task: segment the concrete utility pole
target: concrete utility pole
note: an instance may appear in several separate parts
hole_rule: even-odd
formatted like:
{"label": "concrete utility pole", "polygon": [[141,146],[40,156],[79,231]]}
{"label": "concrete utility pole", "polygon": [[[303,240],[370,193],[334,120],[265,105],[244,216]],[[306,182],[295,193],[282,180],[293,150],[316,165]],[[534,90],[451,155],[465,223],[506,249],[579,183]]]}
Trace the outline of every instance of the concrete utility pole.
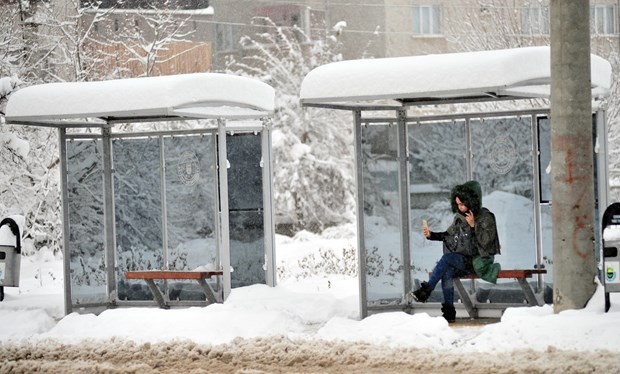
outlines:
{"label": "concrete utility pole", "polygon": [[596,262],[595,257],[594,228],[595,216],[594,201],[592,125],[589,0],[551,0],[550,16],[551,24],[551,144],[553,248],[553,300],[555,313],[568,309],[582,309],[595,291]]}

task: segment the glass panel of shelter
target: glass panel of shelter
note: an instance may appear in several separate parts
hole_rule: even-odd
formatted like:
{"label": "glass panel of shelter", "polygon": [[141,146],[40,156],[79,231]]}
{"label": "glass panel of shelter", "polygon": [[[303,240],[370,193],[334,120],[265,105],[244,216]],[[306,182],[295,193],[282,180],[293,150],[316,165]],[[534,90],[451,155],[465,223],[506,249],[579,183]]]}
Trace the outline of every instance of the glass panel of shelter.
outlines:
{"label": "glass panel of shelter", "polygon": [[[215,135],[210,134],[168,137],[163,138],[165,174],[165,198],[166,256],[167,268],[171,270],[218,269],[219,265],[217,226],[217,191]],[[169,299],[174,300],[204,300],[204,294],[201,287],[194,281],[168,281]]]}
{"label": "glass panel of shelter", "polygon": [[367,302],[369,306],[393,303],[399,303],[404,292],[403,268],[401,249],[401,224],[399,208],[401,203],[399,195],[399,181],[397,149],[397,126],[389,124],[362,125],[362,163],[364,204],[363,208],[364,220],[364,241],[366,264],[366,280]]}
{"label": "glass panel of shelter", "polygon": [[228,133],[226,141],[228,170],[229,235],[230,239],[230,260],[233,271],[231,275],[231,288],[257,284],[267,284],[266,273],[266,258],[264,242],[265,237],[263,207],[263,168],[262,141],[260,132],[240,133]]}
{"label": "glass panel of shelter", "polygon": [[[151,215],[158,218],[165,213],[165,221],[148,223],[150,229],[164,228],[167,235],[156,237],[151,244],[154,250],[148,250],[142,245],[140,250],[130,250],[128,255],[117,243],[118,257],[119,300],[150,300],[151,296],[143,281],[124,281],[124,272],[128,270],[168,269],[173,270],[192,270],[200,267],[213,269],[219,265],[217,228],[218,206],[218,181],[215,167],[217,158],[215,142],[216,135],[210,134],[185,136],[163,137],[163,154],[165,175],[163,180],[165,203]],[[230,214],[229,224],[231,267],[238,270],[231,275],[233,287],[266,282],[264,241],[262,167],[262,146],[260,133],[249,133],[238,135],[227,134],[229,208]],[[175,281],[159,284],[172,300],[204,300],[204,293],[194,281]],[[149,200],[157,200],[156,195],[161,193],[161,181],[149,179],[148,184],[154,190]],[[153,162],[149,167],[160,172],[151,173],[159,179],[161,172],[160,167]],[[139,138],[136,142],[159,145],[151,139]],[[130,165],[117,165],[115,169],[135,168]],[[128,161],[115,155],[116,163]],[[135,154],[140,154],[140,148],[134,144]],[[157,161],[160,156],[153,154],[149,158]],[[140,222],[140,216],[131,219]],[[117,214],[117,224],[122,223]]]}
{"label": "glass panel of shelter", "polygon": [[[117,300],[153,300],[144,281],[128,281],[123,278],[126,271],[159,269],[190,270],[202,267],[211,268],[219,264],[219,220],[216,136],[215,132],[180,136],[117,136],[112,142],[115,210],[116,256],[110,263],[116,267],[117,289]],[[73,305],[101,305],[109,302],[104,239],[102,142],[98,140],[80,140],[72,139],[67,141],[67,163],[69,212],[69,250],[71,274],[71,301]],[[229,190],[231,266],[238,271],[232,273],[232,287],[267,282],[264,245],[263,168],[262,137],[261,130],[249,133],[227,134]],[[168,293],[171,300],[205,299],[196,282],[177,282],[167,284],[160,282],[161,289]]]}
{"label": "glass panel of shelter", "polygon": [[162,227],[162,174],[160,158],[160,145],[159,138],[144,138],[114,139],[112,145],[114,176],[114,196],[116,244],[117,293],[119,300],[152,300],[151,294],[143,281],[126,281],[124,275],[126,271],[164,269],[165,258]]}
{"label": "glass panel of shelter", "polygon": [[[464,118],[441,122],[425,122],[409,125],[408,134],[410,169],[410,187],[412,227],[411,252],[412,264],[411,269],[414,288],[418,287],[421,280],[425,280],[441,255],[441,243],[429,242],[421,236],[421,220],[426,219],[433,231],[442,231],[450,225],[453,215],[449,198],[451,188],[472,178],[480,182],[483,192],[483,205],[495,213],[503,252],[496,260],[506,268],[531,268],[536,262],[536,231],[534,219],[535,210],[533,194],[532,139],[531,116],[512,116],[511,117],[474,119]],[[468,148],[472,150],[472,158],[467,158]],[[441,300],[440,296],[435,296],[436,302]],[[442,291],[436,289],[437,295]]]}
{"label": "glass panel of shelter", "polygon": [[546,279],[552,283],[553,267],[552,224],[551,189],[551,120],[547,117],[537,117],[537,126],[539,147],[539,181],[540,195],[541,229],[542,251],[542,263],[547,271]]}
{"label": "glass panel of shelter", "polygon": [[471,121],[472,157],[472,177],[480,183],[483,193],[482,204],[495,214],[497,228],[503,253],[495,258],[500,262],[503,268],[532,268],[536,263],[536,235],[534,189],[532,147],[532,116],[526,116],[476,119]]}
{"label": "glass panel of shelter", "polygon": [[[410,239],[411,261],[409,268],[414,289],[423,280],[428,279],[428,275],[441,255],[441,243],[428,242],[421,235],[422,220],[427,219],[432,230],[443,231],[452,221],[449,193],[452,187],[469,179],[479,180],[483,190],[483,205],[495,212],[504,251],[497,259],[505,268],[532,267],[536,262],[536,227],[534,218],[532,136],[532,116],[514,116],[481,119],[458,118],[442,121],[428,121],[409,124],[407,130],[409,155],[408,159],[411,235]],[[399,211],[393,205],[398,206],[398,162],[395,151],[397,132],[394,126],[385,125],[362,126],[362,143],[365,243],[367,269],[367,304],[371,307],[392,302],[403,287],[402,273],[398,271],[400,258]],[[469,148],[474,150],[472,161],[467,157]],[[514,228],[515,215],[518,215],[519,229]],[[373,272],[379,268],[383,272]]]}
{"label": "glass panel of shelter", "polygon": [[[539,161],[533,157],[532,136],[532,116],[511,116],[507,117],[475,119],[471,121],[472,157],[472,177],[480,182],[483,193],[482,204],[494,213],[501,245],[501,255],[495,257],[495,261],[500,263],[504,269],[530,269],[537,265],[536,222],[536,203],[534,193],[534,185],[533,162]],[[498,287],[483,281],[476,282],[479,286],[478,299],[482,298],[490,302],[518,302],[525,301],[522,294],[513,279],[498,279]]]}
{"label": "glass panel of shelter", "polygon": [[103,189],[103,171],[101,141],[89,139],[90,140],[72,140],[66,142],[67,174],[67,181],[68,185],[66,189],[68,198],[69,235],[67,252],[70,259],[70,267],[71,303],[75,305],[96,304],[108,301],[104,242]]}
{"label": "glass panel of shelter", "polygon": [[[449,198],[451,189],[454,185],[462,183],[467,179],[467,151],[466,120],[460,119],[451,121],[427,122],[408,124],[408,135],[410,184],[409,188],[411,225],[411,273],[413,288],[418,288],[421,281],[426,280],[442,253],[442,242],[426,240],[422,234],[422,221],[426,220],[431,231],[443,231],[452,223],[453,215]],[[436,294],[440,293],[440,287],[436,287]],[[433,300],[438,296],[432,296]]]}
{"label": "glass panel of shelter", "polygon": [[[539,145],[539,164],[541,203],[540,207],[541,211],[542,262],[547,271],[546,280],[549,284],[553,282],[553,254],[552,231],[551,176],[551,122],[549,116],[540,116],[536,117]],[[594,187],[593,191],[595,199],[595,231],[594,229],[597,264],[600,259],[600,254],[601,232],[596,228],[600,227],[600,223],[599,189],[595,186],[599,186],[598,175],[598,169],[597,144],[598,130],[597,126],[598,116],[595,112],[592,117],[593,160],[594,182]]]}

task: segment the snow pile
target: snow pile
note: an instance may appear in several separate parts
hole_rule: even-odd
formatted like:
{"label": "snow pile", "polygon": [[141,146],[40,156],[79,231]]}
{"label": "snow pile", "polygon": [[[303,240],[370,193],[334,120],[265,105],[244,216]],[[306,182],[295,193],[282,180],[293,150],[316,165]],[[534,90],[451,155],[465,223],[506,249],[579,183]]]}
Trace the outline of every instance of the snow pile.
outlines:
{"label": "snow pile", "polygon": [[[107,310],[98,315],[74,313],[63,317],[62,258],[53,256],[51,251],[43,251],[37,255],[22,258],[20,288],[5,287],[6,299],[0,305],[0,372],[46,370],[59,372],[100,370],[115,372],[158,370],[164,372],[205,369],[224,373],[244,369],[269,371],[324,372],[380,370],[384,372],[444,370],[449,366],[455,371],[530,372],[569,371],[616,372],[620,367],[616,357],[620,348],[620,297],[612,293],[612,309],[605,314],[601,285],[586,309],[553,314],[551,306],[508,308],[500,322],[482,326],[449,325],[442,317],[432,317],[425,313],[411,315],[401,312],[381,313],[359,320],[358,282],[354,276],[326,273],[295,277],[292,271],[274,288],[258,285],[234,289],[225,303],[184,309],[124,308]],[[348,225],[319,235],[303,232],[292,238],[277,235],[278,267],[301,270],[306,259],[320,251],[339,259],[343,248],[355,246],[354,228]]]}
{"label": "snow pile", "polygon": [[[543,352],[551,349],[593,351],[604,349],[620,351],[620,297],[613,293],[610,313],[604,313],[603,291],[601,285],[586,309],[553,314],[551,306],[511,308],[506,311],[501,322],[480,327],[457,327],[448,325],[444,319],[422,313],[411,315],[401,312],[381,313],[359,321],[358,283],[356,277],[318,272],[304,278],[293,276],[293,270],[274,288],[258,285],[234,289],[225,303],[184,309],[132,308],[111,309],[96,315],[74,313],[63,317],[62,259],[44,251],[37,255],[22,258],[20,288],[5,287],[6,299],[0,305],[0,339],[3,343],[36,342],[50,340],[73,344],[91,340],[115,340],[154,344],[188,339],[197,344],[230,344],[240,339],[256,339],[283,336],[293,340],[312,340],[355,343],[457,352],[498,352],[527,349]],[[351,226],[342,227],[340,237],[333,228],[324,236],[304,232],[293,238],[277,236],[278,267],[301,271],[309,256],[321,252],[338,260],[346,247],[354,248],[355,237]]]}

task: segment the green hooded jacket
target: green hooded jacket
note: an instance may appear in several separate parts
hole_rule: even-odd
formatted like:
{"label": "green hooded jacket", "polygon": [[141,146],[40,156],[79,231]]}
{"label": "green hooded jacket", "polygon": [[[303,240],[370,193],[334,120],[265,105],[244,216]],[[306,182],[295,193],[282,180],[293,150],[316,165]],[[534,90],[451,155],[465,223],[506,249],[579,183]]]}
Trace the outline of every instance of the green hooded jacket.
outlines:
{"label": "green hooded jacket", "polygon": [[472,262],[475,273],[482,279],[491,283],[495,284],[497,280],[497,276],[500,269],[500,264],[494,262],[494,255],[500,254],[500,246],[495,217],[493,213],[486,208],[482,207],[482,194],[480,184],[476,181],[472,180],[456,187],[452,190],[451,197],[452,210],[457,214],[458,208],[454,199],[457,197],[473,212],[475,220],[474,231],[477,255],[475,255]]}

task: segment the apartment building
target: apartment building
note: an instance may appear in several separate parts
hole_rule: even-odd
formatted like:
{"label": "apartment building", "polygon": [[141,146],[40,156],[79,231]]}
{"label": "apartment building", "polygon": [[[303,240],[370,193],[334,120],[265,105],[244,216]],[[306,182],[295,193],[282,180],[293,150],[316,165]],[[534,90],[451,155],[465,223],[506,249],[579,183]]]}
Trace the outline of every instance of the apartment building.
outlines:
{"label": "apartment building", "polygon": [[[211,0],[177,0],[169,2],[151,0],[103,1],[96,10],[85,10],[89,4],[82,0],[82,10],[72,9],[68,0],[53,3],[70,19],[81,13],[82,29],[77,32],[87,33],[96,51],[105,57],[106,62],[99,68],[109,73],[108,77],[172,74],[205,71],[218,71],[224,68],[228,57],[240,58],[253,54],[254,50],[239,42],[245,36],[254,37],[262,33],[275,33],[274,26],[297,37],[301,43],[324,38],[328,34],[337,35],[342,45],[344,59],[392,57],[477,50],[496,49],[549,44],[550,24],[549,0],[515,0]],[[619,21],[620,0],[590,0],[591,51],[607,59],[620,52]],[[135,54],[138,44],[155,46],[163,40],[165,47],[160,47],[155,60],[149,61],[147,55],[152,57],[154,51],[143,48],[141,57]],[[34,14],[29,17],[28,23],[37,18]],[[17,6],[10,1],[3,6]]]}
{"label": "apartment building", "polygon": [[[346,0],[329,0],[328,18],[332,23],[338,20],[346,21],[348,25],[343,35],[343,41],[346,47],[345,58],[356,58],[370,45],[369,52],[377,57],[390,57],[475,50],[509,48],[533,45],[549,44],[550,24],[549,1],[509,0],[390,0],[378,1],[362,0],[355,6],[356,12],[350,12],[351,2]],[[590,8],[592,50],[605,55],[618,50],[618,0],[592,0]],[[359,18],[356,13],[362,13],[367,15]]]}
{"label": "apartment building", "polygon": [[[214,60],[218,60],[218,56],[235,53],[241,55],[247,53],[238,42],[241,36],[264,32],[254,17],[270,17],[276,25],[287,28],[297,25],[315,39],[331,32],[334,25],[347,23],[338,36],[343,44],[344,59],[352,59],[366,57],[390,57],[489,49],[495,49],[548,44],[550,33],[549,1],[513,0],[343,0],[300,0],[294,1],[262,0],[212,0],[210,4],[214,10],[214,19],[217,38],[214,49]],[[620,39],[618,35],[619,0],[592,0],[590,8],[592,51],[603,56],[619,50]]]}
{"label": "apartment building", "polygon": [[326,3],[322,0],[279,1],[267,0],[211,0],[210,5],[214,10],[214,32],[215,36],[213,58],[216,69],[224,68],[228,57],[240,58],[250,55],[255,51],[239,43],[244,36],[253,38],[258,34],[267,34],[276,35],[276,26],[284,32],[293,36],[302,43],[312,39],[316,40],[324,38],[329,24],[326,18]]}

